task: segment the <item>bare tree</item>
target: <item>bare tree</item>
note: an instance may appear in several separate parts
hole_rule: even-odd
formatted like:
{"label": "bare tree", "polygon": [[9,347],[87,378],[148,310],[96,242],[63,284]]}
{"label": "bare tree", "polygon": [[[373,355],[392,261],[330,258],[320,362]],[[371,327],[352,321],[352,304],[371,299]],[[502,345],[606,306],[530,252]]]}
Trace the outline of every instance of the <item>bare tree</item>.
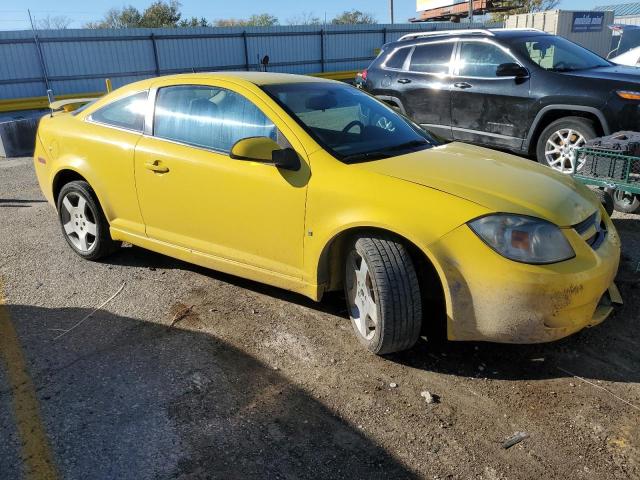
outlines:
{"label": "bare tree", "polygon": [[322,24],[321,18],[317,16],[311,12],[302,12],[301,14],[288,18],[286,21],[288,25],[318,25]]}
{"label": "bare tree", "polygon": [[54,16],[48,15],[43,18],[36,19],[36,25],[38,29],[49,30],[66,29],[73,21],[72,19],[66,16]]}
{"label": "bare tree", "polygon": [[492,13],[490,17],[492,21],[504,21],[508,16],[516,14],[527,13],[534,13],[554,9],[560,4],[560,0],[510,0],[507,4],[514,5],[514,8],[511,10]]}

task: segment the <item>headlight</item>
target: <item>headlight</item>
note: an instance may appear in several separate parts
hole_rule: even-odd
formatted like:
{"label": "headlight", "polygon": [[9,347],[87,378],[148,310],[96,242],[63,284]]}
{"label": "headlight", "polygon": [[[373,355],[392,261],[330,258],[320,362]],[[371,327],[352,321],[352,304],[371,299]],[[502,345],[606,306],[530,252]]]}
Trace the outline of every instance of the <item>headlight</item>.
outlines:
{"label": "headlight", "polygon": [[468,225],[484,242],[501,255],[515,261],[532,264],[544,264],[560,262],[574,257],[575,253],[562,232],[557,226],[544,220],[525,216],[506,214],[493,214],[470,221]]}

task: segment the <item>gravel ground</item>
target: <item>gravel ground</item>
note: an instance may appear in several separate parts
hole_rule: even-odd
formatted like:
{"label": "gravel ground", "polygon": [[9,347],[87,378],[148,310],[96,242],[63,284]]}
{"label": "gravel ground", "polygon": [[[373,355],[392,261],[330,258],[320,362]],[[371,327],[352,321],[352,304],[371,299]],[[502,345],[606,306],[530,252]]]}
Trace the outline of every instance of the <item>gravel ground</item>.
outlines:
{"label": "gravel ground", "polygon": [[[420,344],[411,351],[381,359],[364,352],[353,335],[340,296],[331,296],[318,305],[297,295],[200,268],[130,246],[102,263],[84,262],[65,245],[53,209],[42,200],[29,159],[0,160],[0,283],[4,285],[7,309],[20,339],[59,477],[72,479],[221,478],[398,478],[515,479],[520,478],[621,479],[640,478],[640,216],[615,214],[615,222],[623,240],[624,255],[618,283],[626,304],[603,324],[553,344],[522,346],[470,343]],[[0,478],[16,478],[24,471],[20,435],[11,409],[14,393],[8,385],[6,364],[0,373]],[[113,300],[70,332],[58,337],[123,287]],[[501,444],[518,431],[529,436],[508,450]],[[437,401],[427,405],[422,391],[433,393]]]}

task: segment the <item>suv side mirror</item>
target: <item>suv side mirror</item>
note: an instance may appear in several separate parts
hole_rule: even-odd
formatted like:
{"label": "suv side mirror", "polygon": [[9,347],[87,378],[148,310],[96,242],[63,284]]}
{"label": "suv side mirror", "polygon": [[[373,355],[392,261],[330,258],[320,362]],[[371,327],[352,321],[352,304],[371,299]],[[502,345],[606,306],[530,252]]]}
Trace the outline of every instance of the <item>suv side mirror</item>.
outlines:
{"label": "suv side mirror", "polygon": [[530,74],[526,68],[514,62],[504,63],[497,66],[496,72],[496,76],[501,77],[505,77],[528,78]]}
{"label": "suv side mirror", "polygon": [[237,141],[233,146],[229,155],[233,159],[259,162],[264,163],[270,163],[279,168],[295,171],[301,169],[301,163],[298,155],[293,148],[281,148],[273,139],[266,137],[249,137]]}

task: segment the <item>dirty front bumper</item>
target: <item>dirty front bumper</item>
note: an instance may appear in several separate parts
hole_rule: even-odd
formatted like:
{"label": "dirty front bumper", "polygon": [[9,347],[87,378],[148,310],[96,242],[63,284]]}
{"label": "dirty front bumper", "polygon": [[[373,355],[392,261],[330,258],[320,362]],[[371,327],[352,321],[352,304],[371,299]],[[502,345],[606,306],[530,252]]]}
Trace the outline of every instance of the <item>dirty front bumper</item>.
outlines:
{"label": "dirty front bumper", "polygon": [[562,229],[576,254],[575,258],[563,262],[547,265],[532,265],[515,262],[500,256],[481,241],[467,225],[462,225],[430,247],[441,267],[447,304],[448,336],[450,340],[477,340],[510,343],[536,343],[556,340],[603,321],[612,311],[611,303],[619,301],[619,294],[613,283],[618,268],[620,255],[620,239],[609,217],[603,213],[607,234],[603,241],[594,249],[572,228]]}

